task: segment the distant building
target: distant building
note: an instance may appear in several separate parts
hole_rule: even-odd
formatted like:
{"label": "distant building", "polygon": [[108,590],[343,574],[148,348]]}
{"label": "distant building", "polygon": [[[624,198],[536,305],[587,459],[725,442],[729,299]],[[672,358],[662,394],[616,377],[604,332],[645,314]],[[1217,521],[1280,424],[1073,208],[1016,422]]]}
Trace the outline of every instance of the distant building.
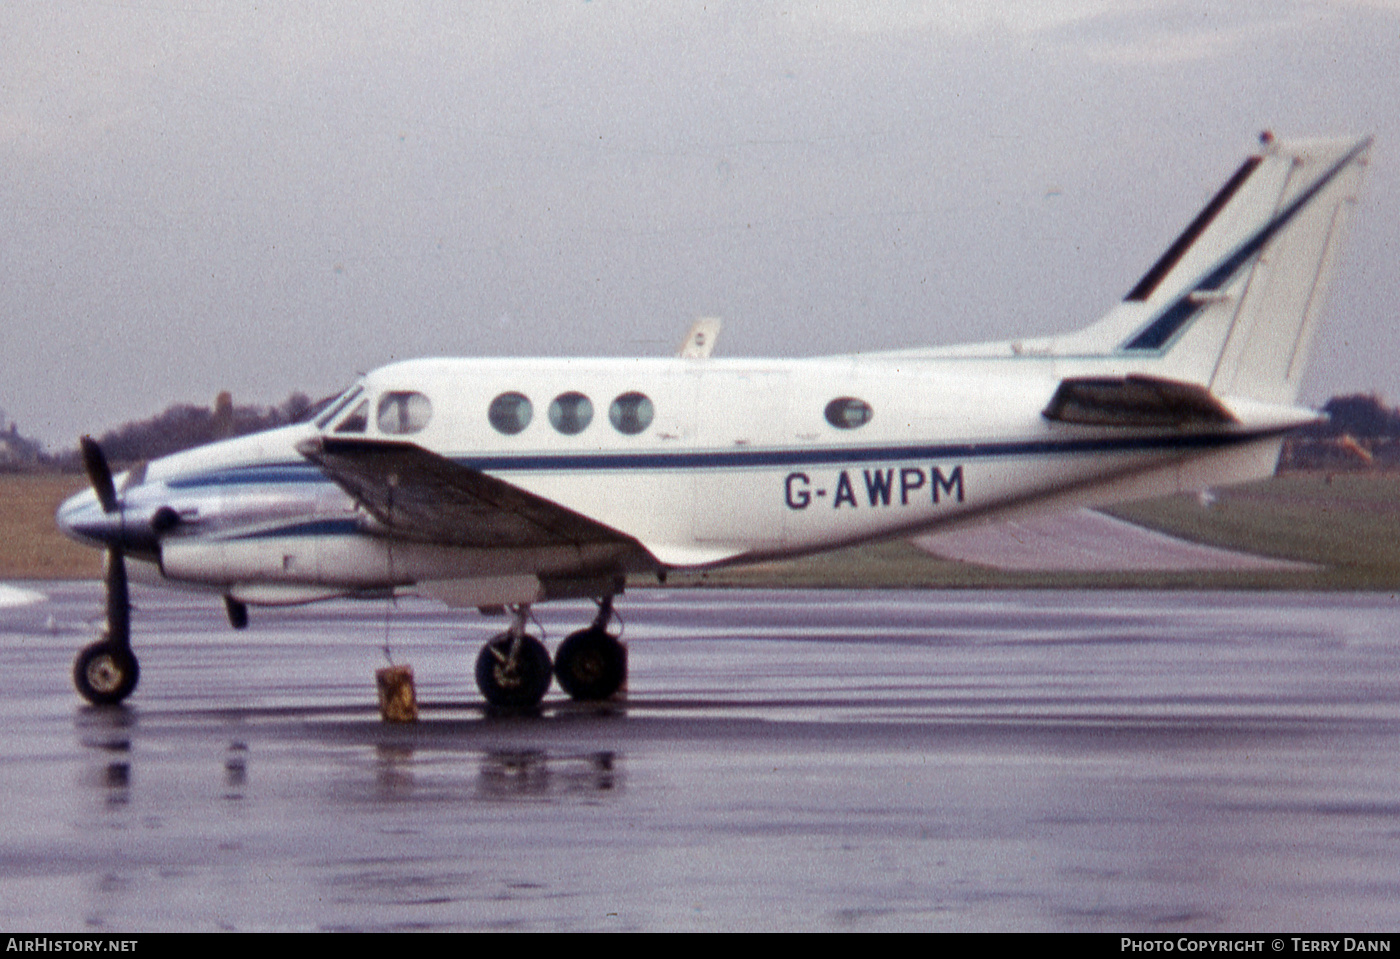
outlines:
{"label": "distant building", "polygon": [[11,423],[7,431],[0,432],[0,470],[15,470],[32,468],[39,465],[44,459],[42,447],[36,442],[20,435],[16,424]]}
{"label": "distant building", "polygon": [[1332,397],[1322,408],[1329,420],[1303,428],[1285,441],[1279,465],[1279,472],[1298,470],[1354,471],[1378,469],[1389,470],[1400,468],[1400,413],[1376,393]]}

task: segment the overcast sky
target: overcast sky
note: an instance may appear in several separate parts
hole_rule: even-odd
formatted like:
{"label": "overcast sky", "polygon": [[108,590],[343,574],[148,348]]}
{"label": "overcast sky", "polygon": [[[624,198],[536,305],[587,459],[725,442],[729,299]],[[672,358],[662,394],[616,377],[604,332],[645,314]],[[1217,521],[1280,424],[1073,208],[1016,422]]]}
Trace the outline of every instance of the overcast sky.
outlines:
{"label": "overcast sky", "polygon": [[667,355],[697,315],[723,316],[720,354],[801,356],[1052,333],[1089,323],[1123,295],[1271,126],[1282,136],[1375,133],[1374,160],[1335,285],[1304,400],[1370,389],[1400,401],[1400,365],[1392,349],[1400,299],[1400,2],[1361,0],[1208,3],[1131,0],[720,3],[528,2],[416,3],[4,2],[0,19],[0,410],[53,450],[178,402],[210,403],[225,388],[240,402],[278,403],[295,389],[322,396],[378,364],[419,355]]}

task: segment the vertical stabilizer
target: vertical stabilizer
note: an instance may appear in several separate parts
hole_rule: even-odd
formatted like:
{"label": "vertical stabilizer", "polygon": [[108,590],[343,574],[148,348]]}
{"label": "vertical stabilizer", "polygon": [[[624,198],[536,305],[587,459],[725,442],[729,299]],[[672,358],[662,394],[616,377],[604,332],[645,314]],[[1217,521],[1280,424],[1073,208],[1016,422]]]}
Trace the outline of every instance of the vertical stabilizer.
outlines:
{"label": "vertical stabilizer", "polygon": [[1368,159],[1371,138],[1280,142],[1267,133],[1261,136],[1261,149],[1242,164],[1176,240],[1111,312],[1086,329],[1046,341],[1042,349],[1055,355],[1103,356],[1153,361],[1150,375],[1199,384],[1218,396],[1231,395],[1272,404],[1290,404],[1296,399],[1324,294]]}
{"label": "vertical stabilizer", "polygon": [[1213,393],[1287,405],[1296,399],[1323,296],[1366,163],[1371,139],[1278,143],[1265,134],[1262,152],[1248,160],[1124,301],[1140,305],[1145,315],[1118,348],[1126,356],[1162,356],[1162,375],[1208,385]]}

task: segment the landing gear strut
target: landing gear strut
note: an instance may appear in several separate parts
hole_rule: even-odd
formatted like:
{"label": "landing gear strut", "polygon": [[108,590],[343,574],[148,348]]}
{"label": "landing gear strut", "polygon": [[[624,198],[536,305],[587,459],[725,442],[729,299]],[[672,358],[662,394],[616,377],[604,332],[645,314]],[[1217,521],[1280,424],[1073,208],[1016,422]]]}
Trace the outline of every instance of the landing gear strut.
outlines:
{"label": "landing gear strut", "polygon": [[606,628],[612,616],[612,596],[607,596],[599,605],[598,615],[589,627],[571,634],[562,642],[555,656],[554,672],[561,688],[574,700],[604,700],[615,694],[625,681],[626,671],[626,650],[616,635],[607,632]]}
{"label": "landing gear strut", "polygon": [[535,707],[543,697],[551,682],[552,672],[549,653],[541,641],[525,632],[525,623],[529,610],[527,604],[512,607],[513,622],[509,630],[491,639],[483,648],[476,661],[475,676],[480,692],[492,706],[518,709]]}
{"label": "landing gear strut", "polygon": [[80,694],[93,705],[113,705],[121,702],[133,692],[139,679],[139,666],[130,644],[130,601],[124,559],[119,548],[114,547],[108,550],[105,577],[107,626],[100,640],[83,648],[75,659],[73,674],[75,686]]}

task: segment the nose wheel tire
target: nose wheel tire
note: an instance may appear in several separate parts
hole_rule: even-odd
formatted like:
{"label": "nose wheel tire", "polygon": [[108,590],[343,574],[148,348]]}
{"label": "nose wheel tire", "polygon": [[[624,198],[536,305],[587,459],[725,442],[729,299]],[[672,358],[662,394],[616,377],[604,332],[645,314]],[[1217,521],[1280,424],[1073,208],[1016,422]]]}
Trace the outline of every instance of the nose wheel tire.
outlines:
{"label": "nose wheel tire", "polygon": [[83,697],[95,705],[112,705],[122,702],[136,687],[139,677],[139,663],[130,649],[110,642],[97,642],[82,649],[74,662],[74,680],[76,688]]}
{"label": "nose wheel tire", "polygon": [[561,644],[555,658],[555,675],[561,688],[573,699],[587,701],[604,700],[616,693],[624,681],[626,673],[626,649],[616,636],[599,627],[592,627],[570,634]]}
{"label": "nose wheel tire", "polygon": [[481,693],[492,706],[506,708],[531,708],[538,704],[548,689],[552,678],[552,667],[547,649],[540,640],[527,634],[515,637],[509,632],[496,636],[483,647],[476,662],[475,677]]}

